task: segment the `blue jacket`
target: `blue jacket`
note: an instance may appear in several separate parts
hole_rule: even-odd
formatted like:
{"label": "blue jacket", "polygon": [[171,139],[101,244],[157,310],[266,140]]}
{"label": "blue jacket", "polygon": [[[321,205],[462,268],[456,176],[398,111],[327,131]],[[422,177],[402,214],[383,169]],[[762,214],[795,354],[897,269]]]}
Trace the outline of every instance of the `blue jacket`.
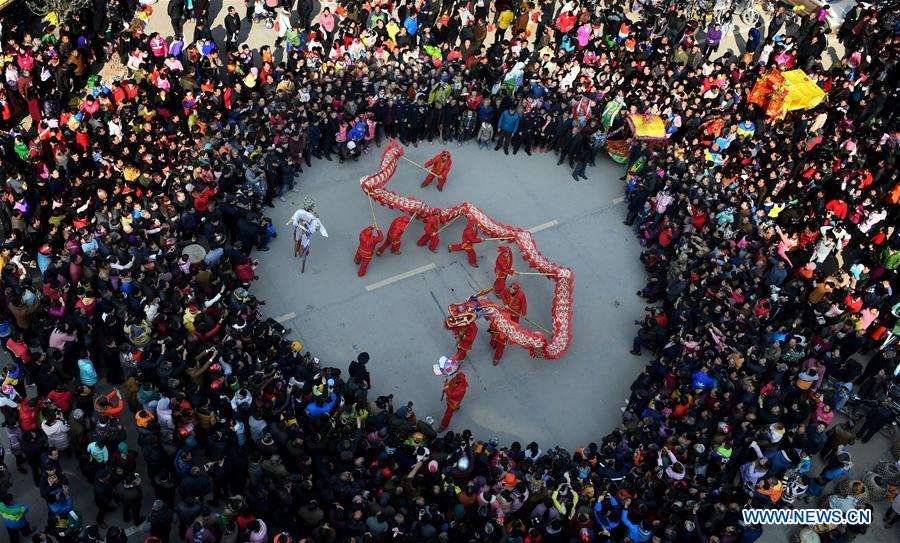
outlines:
{"label": "blue jacket", "polygon": [[91,360],[87,359],[79,359],[77,363],[79,371],[79,377],[83,385],[93,386],[97,383],[98,377]]}
{"label": "blue jacket", "polygon": [[632,541],[639,543],[643,543],[652,539],[652,532],[643,529],[637,524],[632,523],[628,518],[628,510],[622,510],[621,519],[628,529],[629,537]]}
{"label": "blue jacket", "polygon": [[314,419],[331,411],[336,402],[336,396],[332,391],[326,403],[319,407],[314,402],[309,404],[305,409],[305,413],[311,418]]}
{"label": "blue jacket", "polygon": [[403,24],[407,30],[410,36],[415,36],[418,28],[418,20],[411,17],[407,17]]}
{"label": "blue jacket", "polygon": [[55,515],[59,517],[65,517],[73,508],[73,499],[69,496],[65,496],[63,500],[49,503],[48,506],[49,510]]}
{"label": "blue jacket", "polygon": [[498,124],[499,130],[509,133],[516,133],[519,127],[521,116],[518,112],[508,109],[501,114]]}
{"label": "blue jacket", "polygon": [[477,106],[476,111],[479,122],[490,122],[493,118],[495,110],[493,106],[484,102],[482,102]]}
{"label": "blue jacket", "polygon": [[746,42],[746,52],[755,52],[759,44],[761,39],[761,35],[760,30],[754,27],[749,30],[748,34],[748,38]]}
{"label": "blue jacket", "polygon": [[27,525],[26,515],[29,509],[27,505],[14,503],[8,506],[1,502],[0,503],[0,518],[5,526],[14,530],[23,528]]}
{"label": "blue jacket", "polygon": [[712,389],[716,387],[716,383],[715,379],[704,373],[699,370],[692,375],[692,385],[691,385],[693,389]]}
{"label": "blue jacket", "polygon": [[612,509],[607,511],[602,511],[602,500],[598,500],[594,508],[595,521],[608,531],[612,530],[620,524],[619,520],[619,503],[610,495],[610,504],[612,505]]}

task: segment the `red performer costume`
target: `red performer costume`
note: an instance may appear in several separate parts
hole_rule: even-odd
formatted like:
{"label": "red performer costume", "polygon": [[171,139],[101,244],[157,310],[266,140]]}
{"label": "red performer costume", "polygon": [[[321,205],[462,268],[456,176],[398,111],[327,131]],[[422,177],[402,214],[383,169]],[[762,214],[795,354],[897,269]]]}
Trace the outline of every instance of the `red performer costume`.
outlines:
{"label": "red performer costume", "polygon": [[508,342],[508,337],[495,326],[494,322],[491,323],[488,331],[490,335],[490,345],[494,350],[493,365],[499,365]]}
{"label": "red performer costume", "polygon": [[506,281],[507,277],[515,273],[512,266],[513,262],[512,253],[510,247],[503,245],[498,248],[498,255],[495,264],[494,270],[496,277],[494,285],[494,292],[498,297],[502,296],[506,288]]}
{"label": "red performer costume", "polygon": [[360,265],[357,276],[361,277],[365,275],[367,267],[373,255],[375,248],[384,238],[382,231],[374,226],[368,226],[361,231],[359,235],[359,244],[354,259],[355,263]]}
{"label": "red performer costume", "polygon": [[443,417],[441,421],[441,429],[446,429],[449,425],[454,412],[459,409],[468,387],[468,383],[465,375],[460,370],[444,384],[443,390],[446,401],[446,409]]}
{"label": "red performer costume", "polygon": [[461,242],[458,244],[452,244],[448,245],[449,251],[465,251],[467,255],[469,264],[474,267],[478,267],[476,254],[474,250],[474,244],[480,243],[482,239],[478,237],[477,230],[477,225],[474,221],[470,220],[463,231]]}
{"label": "red performer costume", "polygon": [[435,253],[439,242],[438,232],[441,226],[440,214],[440,210],[435,210],[424,219],[424,234],[417,242],[417,246],[424,246],[427,244],[429,249]]}
{"label": "red performer costume", "polygon": [[510,311],[510,319],[514,322],[518,323],[521,316],[527,316],[527,301],[524,294],[520,289],[518,283],[514,282],[505,290],[501,298],[504,304]]}
{"label": "red performer costume", "polygon": [[437,187],[439,191],[442,191],[452,165],[452,159],[449,151],[443,151],[423,164],[424,167],[430,171],[421,186],[426,188],[437,176],[438,180]]}
{"label": "red performer costume", "polygon": [[396,254],[400,254],[400,249],[401,239],[411,219],[411,217],[407,215],[402,215],[394,219],[389,228],[385,241],[378,249],[376,253],[380,256],[390,245],[391,253]]}
{"label": "red performer costume", "polygon": [[474,321],[465,326],[454,329],[454,334],[456,339],[457,351],[454,360],[460,362],[466,358],[468,352],[472,347],[477,336],[478,328]]}

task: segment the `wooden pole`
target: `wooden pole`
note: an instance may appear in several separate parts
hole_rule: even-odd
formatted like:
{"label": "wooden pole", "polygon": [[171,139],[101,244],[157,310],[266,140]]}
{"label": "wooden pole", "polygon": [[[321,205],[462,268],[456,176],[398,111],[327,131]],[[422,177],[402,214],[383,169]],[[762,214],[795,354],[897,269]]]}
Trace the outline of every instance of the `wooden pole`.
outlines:
{"label": "wooden pole", "polygon": [[482,238],[482,241],[495,241],[512,240],[516,238],[512,237],[497,237],[495,238]]}
{"label": "wooden pole", "polygon": [[378,229],[374,208],[371,197],[367,195],[367,197],[372,215],[373,221],[373,225],[376,229],[377,230]]}
{"label": "wooden pole", "polygon": [[543,331],[551,335],[553,333],[549,330],[529,319],[525,316],[507,307],[506,310],[520,317],[528,322],[533,325],[539,328]]}
{"label": "wooden pole", "polygon": [[436,174],[424,166],[416,162],[409,159],[406,156],[402,155],[399,157],[402,158],[408,162],[416,166],[432,175],[439,176],[439,174]]}
{"label": "wooden pole", "polygon": [[537,272],[521,272],[515,271],[517,272],[513,272],[517,275],[535,275],[546,276],[555,277],[558,275],[556,274],[545,273]]}
{"label": "wooden pole", "polygon": [[437,232],[438,233],[439,233],[455,221],[462,215],[458,215],[452,219],[440,228]]}

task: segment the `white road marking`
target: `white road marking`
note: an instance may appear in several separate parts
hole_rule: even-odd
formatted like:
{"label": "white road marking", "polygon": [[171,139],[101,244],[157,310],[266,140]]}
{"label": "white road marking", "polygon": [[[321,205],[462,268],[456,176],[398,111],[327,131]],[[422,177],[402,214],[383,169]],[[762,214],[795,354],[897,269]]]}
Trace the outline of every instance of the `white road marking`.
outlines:
{"label": "white road marking", "polygon": [[281,324],[292,319],[296,318],[296,316],[297,316],[295,312],[290,312],[283,315],[274,318],[274,320]]}
{"label": "white road marking", "polygon": [[435,269],[437,267],[433,262],[428,264],[403,273],[398,274],[378,282],[365,286],[366,291],[372,291],[416,275]]}
{"label": "white road marking", "polygon": [[626,197],[622,196],[612,200],[612,201],[614,204],[618,204],[624,202],[625,198]]}
{"label": "white road marking", "polygon": [[531,233],[535,233],[555,226],[559,224],[558,220],[552,220],[547,222],[527,229],[527,231]]}

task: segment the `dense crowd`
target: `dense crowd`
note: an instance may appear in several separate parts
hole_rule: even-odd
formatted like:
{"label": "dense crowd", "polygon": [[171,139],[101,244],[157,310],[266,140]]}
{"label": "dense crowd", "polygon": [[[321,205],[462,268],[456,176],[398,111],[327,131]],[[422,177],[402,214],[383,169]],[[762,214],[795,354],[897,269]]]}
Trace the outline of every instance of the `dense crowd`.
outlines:
{"label": "dense crowd", "polygon": [[[212,40],[208,0],[173,1],[164,5],[177,33],[194,19],[193,36],[148,34],[128,2],[102,1],[38,36],[22,28],[4,29],[2,173],[2,344],[11,361],[3,366],[0,405],[13,465],[0,471],[0,515],[12,542],[125,542],[127,525],[140,526],[154,542],[567,541],[753,542],[763,529],[740,521],[743,506],[785,507],[802,498],[842,509],[871,507],[862,488],[831,483],[851,472],[850,442],[869,439],[895,418],[889,403],[876,401],[856,429],[832,420],[853,393],[880,400],[896,379],[900,240],[897,230],[898,52],[897,6],[857,7],[834,29],[824,8],[789,25],[785,8],[751,29],[737,50],[720,51],[721,26],[700,24],[679,7],[603,2],[340,2],[315,13],[311,0],[278,9],[276,0],[248,2],[246,14],[229,7],[223,43]],[[276,322],[265,318],[249,289],[256,276],[251,251],[264,248],[275,232],[263,212],[316,158],[348,160],[393,137],[413,146],[424,140],[471,142],[503,152],[555,152],[577,180],[604,155],[604,144],[629,137],[628,113],[663,117],[666,140],[630,143],[625,164],[627,219],[641,241],[649,282],[640,294],[658,305],[641,324],[632,352],[655,354],[634,382],[621,427],[578,450],[479,440],[468,431],[437,433],[406,404],[395,409],[391,397],[370,398],[369,354],[362,352],[346,371],[319,363]],[[822,105],[775,119],[747,98],[759,76],[769,68],[803,68],[828,95]],[[10,489],[14,470],[30,474],[48,511],[30,511]],[[241,26],[272,19],[273,45],[254,50],[239,43]],[[117,56],[128,76],[99,82],[90,67]],[[849,541],[867,526],[816,527],[821,541]],[[68,483],[74,469],[89,482],[94,495],[74,495]],[[836,63],[823,54],[828,40],[846,50]],[[106,525],[107,515],[119,506],[125,525]],[[900,499],[891,497],[886,520],[896,522]],[[30,132],[14,125],[26,113],[33,122]],[[826,462],[818,474],[810,465],[815,454]],[[81,513],[91,500],[98,514]]]}

